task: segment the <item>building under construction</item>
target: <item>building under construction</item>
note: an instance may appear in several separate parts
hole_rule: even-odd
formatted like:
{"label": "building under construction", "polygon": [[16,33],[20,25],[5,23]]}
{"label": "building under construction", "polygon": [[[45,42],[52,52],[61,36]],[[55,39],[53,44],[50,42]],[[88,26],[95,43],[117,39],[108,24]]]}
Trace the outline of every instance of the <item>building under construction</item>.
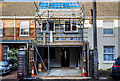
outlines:
{"label": "building under construction", "polygon": [[[85,16],[84,7],[84,3],[82,2],[40,2],[38,7],[35,2],[36,9],[35,24],[35,45],[36,49],[35,58],[35,64],[38,69],[38,75],[44,75],[44,73],[42,74],[41,68],[45,67],[43,68],[49,71],[46,72],[49,72],[57,70],[61,70],[61,72],[63,68],[67,70],[71,70],[71,71],[77,67],[78,67],[79,70],[75,70],[78,72],[76,72],[76,76],[82,76],[82,70],[84,65],[85,67],[85,71],[87,74],[87,76],[90,76],[89,56],[89,44],[86,40],[85,42],[85,38],[87,38],[86,33],[87,35],[87,28],[84,28],[84,22]],[[62,73],[57,75],[55,72],[54,73],[50,75],[55,76],[61,76]],[[74,70],[70,75],[73,75],[74,77],[74,72],[75,72]],[[69,76],[69,73],[68,71],[68,74],[64,75],[65,76]],[[69,68],[73,68],[72,70]],[[68,68],[65,68],[66,67]]]}
{"label": "building under construction", "polygon": [[[32,72],[32,67],[34,67],[34,72],[35,70],[36,77],[47,76],[77,76],[81,77],[83,72],[84,72],[85,76],[92,77],[93,77],[94,73],[94,66],[97,69],[98,68],[93,65],[98,63],[94,63],[94,57],[93,50],[91,51],[93,44],[92,40],[92,36],[93,34],[91,30],[92,26],[92,21],[90,13],[93,14],[90,12],[91,6],[91,2],[83,3],[85,2],[55,2],[51,1],[53,2],[1,2],[0,7],[2,12],[0,18],[0,25],[1,29],[0,38],[0,46],[1,50],[0,51],[1,55],[0,56],[0,60],[7,60],[7,54],[6,54],[8,50],[14,48],[18,49],[17,60],[18,64],[17,68],[17,72],[18,78],[22,78],[31,77],[30,76]],[[86,15],[90,17],[88,19]],[[24,54],[23,51],[27,51]],[[86,12],[85,10],[84,8],[86,8]]]}

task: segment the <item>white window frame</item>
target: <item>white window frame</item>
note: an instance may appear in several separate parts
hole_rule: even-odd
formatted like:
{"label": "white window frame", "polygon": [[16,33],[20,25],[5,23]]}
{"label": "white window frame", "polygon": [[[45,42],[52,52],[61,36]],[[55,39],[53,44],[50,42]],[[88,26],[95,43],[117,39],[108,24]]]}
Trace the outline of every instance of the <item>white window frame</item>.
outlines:
{"label": "white window frame", "polygon": [[[29,21],[25,20],[21,20],[23,21],[20,21],[20,36],[29,36]],[[21,29],[26,29],[27,28],[28,28],[28,35],[21,35]],[[28,23],[28,27],[25,28],[23,27],[21,28],[21,22],[27,22]]]}
{"label": "white window frame", "polygon": [[[113,36],[115,32],[114,31],[114,21],[103,21],[103,36]],[[113,29],[113,34],[104,34],[104,29]],[[113,26],[111,27],[104,27],[104,22],[112,22],[113,24]]]}
{"label": "white window frame", "polygon": [[[71,27],[71,31],[78,32],[78,25],[77,21],[71,21]],[[76,30],[73,30],[72,28],[73,24],[72,23],[75,22],[76,22]]]}
{"label": "white window frame", "polygon": [[[44,21],[41,23],[41,32],[49,32],[49,28],[46,29],[46,30],[44,30],[42,29],[43,28],[43,23],[46,23],[47,24],[48,22],[47,21]],[[54,23],[54,21],[52,21],[54,26],[53,29],[54,28],[53,32],[55,32],[55,25],[56,23]],[[50,30],[51,32],[52,30]],[[49,22],[50,23],[50,22]]]}
{"label": "white window frame", "polygon": [[[115,50],[115,46],[103,46],[103,63],[114,63]],[[113,61],[104,61],[104,55],[107,54],[113,54]],[[113,49],[113,53],[104,53],[104,47],[112,47]]]}
{"label": "white window frame", "polygon": [[[78,22],[77,21],[70,21],[70,31],[65,31],[65,23],[64,23],[64,32],[71,32],[71,33],[78,32]],[[74,30],[72,29],[72,26],[73,25],[72,22],[76,22],[76,30]],[[66,21],[65,21],[66,22]]]}
{"label": "white window frame", "polygon": [[1,30],[2,28],[2,34],[0,36],[1,38],[3,35],[3,21],[0,20],[0,24],[2,21],[2,27],[0,27]]}
{"label": "white window frame", "polygon": [[[3,46],[8,48],[7,52],[8,50],[9,52],[9,46],[5,46]],[[6,55],[8,58],[8,55],[7,54],[3,54],[5,56]],[[3,52],[4,53],[4,49]]]}

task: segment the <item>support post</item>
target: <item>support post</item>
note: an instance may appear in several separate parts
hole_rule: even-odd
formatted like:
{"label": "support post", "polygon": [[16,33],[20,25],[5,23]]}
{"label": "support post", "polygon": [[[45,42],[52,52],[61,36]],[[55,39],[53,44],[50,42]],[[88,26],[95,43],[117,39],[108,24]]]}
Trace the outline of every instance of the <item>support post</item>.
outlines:
{"label": "support post", "polygon": [[84,59],[84,52],[85,48],[84,50],[85,47],[83,43],[82,52],[82,66],[81,67],[83,72]]}
{"label": "support post", "polygon": [[26,65],[27,71],[27,77],[29,77],[29,70],[30,72],[29,67],[29,43],[27,43],[27,67]]}
{"label": "support post", "polygon": [[50,52],[49,47],[49,42],[48,44],[48,73],[50,70],[50,53],[49,50]]}
{"label": "support post", "polygon": [[[36,18],[35,20],[35,47],[37,47],[36,45],[37,39],[37,34],[36,31],[37,33],[36,28]],[[37,68],[37,53],[35,49],[35,64]],[[37,48],[37,49],[38,49],[39,48]]]}
{"label": "support post", "polygon": [[87,53],[87,76],[90,76],[89,68],[90,64],[88,63],[90,63],[90,59],[88,58],[90,58],[89,53],[89,43],[87,41],[87,51],[86,49]]}
{"label": "support post", "polygon": [[96,20],[96,0],[93,0],[93,41],[94,47],[93,45],[94,49],[94,78],[97,79],[98,79],[98,60],[97,47],[97,33]]}

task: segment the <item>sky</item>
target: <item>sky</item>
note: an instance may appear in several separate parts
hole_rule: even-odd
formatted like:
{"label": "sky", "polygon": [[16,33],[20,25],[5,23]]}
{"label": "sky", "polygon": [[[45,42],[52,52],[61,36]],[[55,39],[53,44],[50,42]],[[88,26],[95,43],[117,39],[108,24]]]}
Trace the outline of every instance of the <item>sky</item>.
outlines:
{"label": "sky", "polygon": [[[62,1],[60,0],[3,0],[6,1]],[[64,1],[93,1],[91,0],[61,0]],[[120,1],[120,0],[95,0],[98,1]]]}

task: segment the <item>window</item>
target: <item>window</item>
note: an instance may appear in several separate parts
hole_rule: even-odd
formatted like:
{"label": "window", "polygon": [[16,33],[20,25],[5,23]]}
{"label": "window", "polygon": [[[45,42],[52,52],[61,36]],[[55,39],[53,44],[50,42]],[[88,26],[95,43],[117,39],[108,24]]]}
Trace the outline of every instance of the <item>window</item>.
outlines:
{"label": "window", "polygon": [[70,22],[66,21],[65,22],[65,31],[71,31],[71,27],[70,29],[71,25],[70,27]]}
{"label": "window", "polygon": [[104,56],[104,61],[113,61],[114,59],[114,47],[109,46],[111,47],[104,46],[106,47],[104,47],[104,51],[103,58]]}
{"label": "window", "polygon": [[7,52],[9,51],[9,47],[8,46],[4,46],[4,61],[7,61]]}
{"label": "window", "polygon": [[72,21],[72,31],[77,31],[77,22],[76,21]]}
{"label": "window", "polygon": [[49,30],[54,31],[54,23],[49,23]]}
{"label": "window", "polygon": [[77,22],[75,21],[69,22],[71,21],[65,21],[65,31],[77,31]]}
{"label": "window", "polygon": [[20,36],[29,36],[29,21],[21,21],[20,24]]}
{"label": "window", "polygon": [[113,30],[113,22],[109,21],[104,21],[103,24],[103,34],[104,34],[108,35],[106,34],[111,35],[114,33]]}
{"label": "window", "polygon": [[[47,23],[43,23],[42,26],[42,30],[45,31],[54,31],[54,23],[53,22],[49,22],[49,24]],[[49,27],[49,28],[46,27],[50,26]]]}
{"label": "window", "polygon": [[43,31],[47,30],[47,26],[48,24],[47,23],[43,23],[42,29]]}
{"label": "window", "polygon": [[3,36],[3,23],[4,22],[0,21],[0,36]]}

